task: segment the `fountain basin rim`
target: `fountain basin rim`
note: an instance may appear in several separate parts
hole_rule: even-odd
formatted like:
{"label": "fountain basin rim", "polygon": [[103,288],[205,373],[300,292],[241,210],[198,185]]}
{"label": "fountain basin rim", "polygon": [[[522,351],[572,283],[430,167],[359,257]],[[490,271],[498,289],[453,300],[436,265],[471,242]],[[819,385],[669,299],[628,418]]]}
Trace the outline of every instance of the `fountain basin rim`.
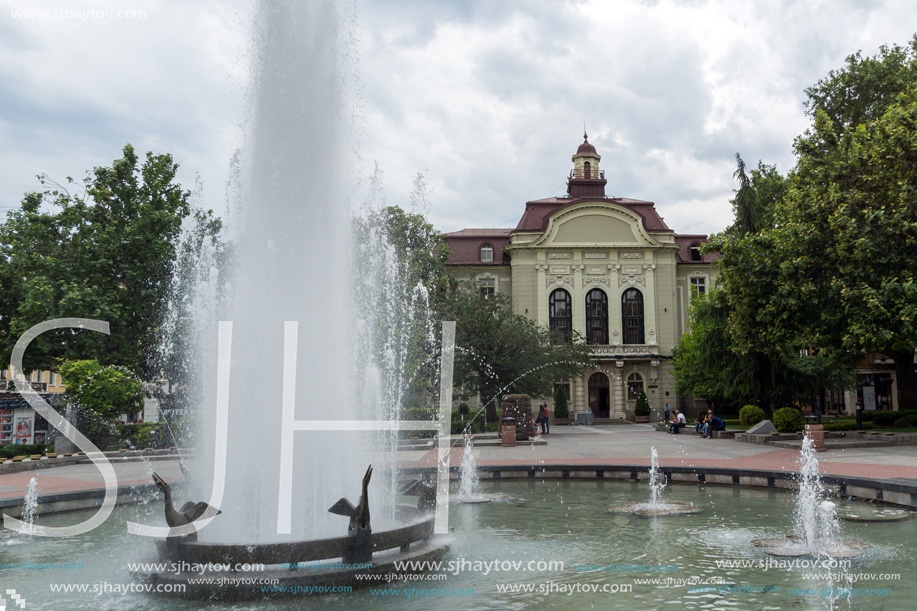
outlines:
{"label": "fountain basin rim", "polygon": [[[549,478],[588,480],[637,481],[639,473],[648,473],[651,466],[643,464],[598,462],[581,464],[560,462],[553,464],[478,464],[477,469],[482,482],[504,479]],[[794,471],[759,470],[742,468],[679,465],[659,467],[667,475],[678,474],[694,476],[695,479],[668,478],[669,482],[689,484],[703,483],[708,484],[756,487],[781,488],[790,491],[792,487],[775,485],[777,480],[797,481],[799,474]],[[917,485],[904,483],[897,479],[866,478],[855,476],[822,474],[821,479],[824,484],[841,486],[843,496],[884,503],[890,506],[909,508],[917,508]],[[399,469],[403,474],[417,476],[435,473],[436,467],[404,466]],[[731,476],[732,481],[707,481],[706,476]],[[872,493],[866,497],[858,491],[848,490],[847,487],[855,487]],[[886,499],[885,492],[902,493]],[[459,467],[455,465],[450,467],[451,472],[458,473]],[[740,481],[746,478],[750,481]]]}
{"label": "fountain basin rim", "polygon": [[[163,560],[203,564],[280,564],[342,558],[354,539],[347,535],[340,537],[273,543],[219,543],[192,541],[182,538],[157,539],[156,543]],[[428,539],[433,536],[435,517],[431,515],[422,520],[397,528],[385,531],[371,532],[372,553],[376,553],[396,548],[405,549],[414,543]]]}

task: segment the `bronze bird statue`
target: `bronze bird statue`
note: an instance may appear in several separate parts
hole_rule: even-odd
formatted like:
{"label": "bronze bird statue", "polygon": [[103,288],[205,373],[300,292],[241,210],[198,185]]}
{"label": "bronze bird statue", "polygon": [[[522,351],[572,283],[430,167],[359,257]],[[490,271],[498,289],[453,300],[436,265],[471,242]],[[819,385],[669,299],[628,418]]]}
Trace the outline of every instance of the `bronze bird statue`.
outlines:
{"label": "bronze bird statue", "polygon": [[[188,501],[181,508],[181,510],[176,510],[172,502],[170,486],[155,471],[152,475],[153,479],[157,486],[163,493],[165,497],[165,514],[167,524],[171,527],[176,527],[188,524],[198,519],[210,508],[209,504],[202,502],[195,503]],[[216,510],[216,515],[222,514],[221,510]]]}
{"label": "bronze bird statue", "polygon": [[353,532],[360,530],[371,530],[368,494],[368,487],[372,473],[372,465],[370,465],[365,473],[362,484],[362,494],[356,507],[351,504],[348,499],[342,498],[335,503],[328,511],[335,514],[350,517],[350,521],[348,531]]}
{"label": "bronze bird statue", "polygon": [[436,489],[418,480],[414,479],[406,483],[400,490],[401,494],[407,496],[417,496],[418,500],[417,509],[424,509],[435,508],[436,504]]}

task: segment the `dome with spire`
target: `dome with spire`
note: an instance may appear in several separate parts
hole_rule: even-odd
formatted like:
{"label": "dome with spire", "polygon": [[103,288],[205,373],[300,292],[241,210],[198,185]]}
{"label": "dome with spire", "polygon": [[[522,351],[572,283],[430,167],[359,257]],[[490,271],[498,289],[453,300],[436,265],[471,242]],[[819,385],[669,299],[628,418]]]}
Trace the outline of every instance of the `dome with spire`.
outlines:
{"label": "dome with spire", "polygon": [[592,144],[588,143],[588,137],[586,133],[584,133],[584,143],[580,144],[577,150],[577,155],[586,154],[592,155],[596,155],[597,153],[595,148]]}

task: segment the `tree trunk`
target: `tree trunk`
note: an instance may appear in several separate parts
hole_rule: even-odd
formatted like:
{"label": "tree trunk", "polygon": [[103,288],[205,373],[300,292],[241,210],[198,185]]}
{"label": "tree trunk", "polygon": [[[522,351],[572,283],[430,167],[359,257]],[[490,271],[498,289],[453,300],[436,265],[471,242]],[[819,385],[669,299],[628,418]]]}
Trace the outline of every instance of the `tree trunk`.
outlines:
{"label": "tree trunk", "polygon": [[914,357],[914,351],[901,351],[888,353],[894,360],[898,393],[898,410],[917,410],[917,372],[915,372]]}

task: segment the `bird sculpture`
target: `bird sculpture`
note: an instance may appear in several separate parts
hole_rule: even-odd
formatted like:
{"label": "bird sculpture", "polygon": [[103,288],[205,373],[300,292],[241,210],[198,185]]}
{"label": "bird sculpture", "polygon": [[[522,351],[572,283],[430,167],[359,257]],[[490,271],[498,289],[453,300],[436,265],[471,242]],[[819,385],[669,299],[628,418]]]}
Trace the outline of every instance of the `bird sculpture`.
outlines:
{"label": "bird sculpture", "polygon": [[[188,501],[182,506],[180,510],[176,510],[172,502],[170,486],[157,473],[153,473],[152,477],[157,486],[163,493],[165,497],[165,514],[167,524],[171,527],[176,527],[192,523],[203,515],[211,506],[204,502],[195,503]],[[219,515],[223,512],[217,509],[215,515]]]}
{"label": "bird sculpture", "polygon": [[362,484],[362,494],[356,507],[351,504],[348,499],[342,498],[335,503],[328,511],[335,514],[350,517],[350,521],[348,529],[349,532],[354,532],[362,530],[371,530],[368,494],[368,487],[372,473],[372,465],[370,465],[365,473]]}
{"label": "bird sculpture", "polygon": [[417,496],[418,500],[417,509],[426,509],[435,508],[436,504],[436,490],[432,487],[418,480],[414,479],[409,481],[400,489],[400,493],[406,496]]}

